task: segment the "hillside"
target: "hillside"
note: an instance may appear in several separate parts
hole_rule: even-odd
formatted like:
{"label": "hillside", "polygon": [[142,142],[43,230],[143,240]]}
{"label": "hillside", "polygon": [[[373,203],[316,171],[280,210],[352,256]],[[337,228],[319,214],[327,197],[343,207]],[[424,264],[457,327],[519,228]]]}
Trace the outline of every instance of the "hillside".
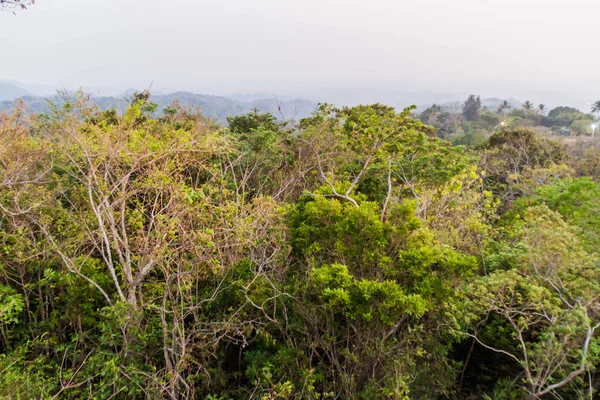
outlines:
{"label": "hillside", "polygon": [[32,93],[14,84],[2,81],[0,81],[0,100],[1,102],[13,100],[13,99],[25,96],[29,96],[33,94]]}
{"label": "hillside", "polygon": [[[165,107],[176,102],[187,108],[199,108],[204,115],[223,121],[228,117],[244,114],[256,108],[263,112],[271,113],[282,119],[297,119],[309,116],[318,104],[308,100],[300,99],[280,101],[275,98],[247,101],[238,100],[226,97],[186,92],[177,92],[168,94],[153,95],[151,100],[158,105],[158,110],[162,111]],[[59,96],[47,97],[32,96],[27,92],[13,85],[12,91],[5,90],[10,99],[4,98],[0,103],[0,111],[7,111],[13,109],[15,105],[14,94],[20,90],[24,92],[18,96],[24,103],[26,110],[33,113],[45,113],[50,110],[48,102],[60,104],[64,101]],[[114,108],[118,111],[122,111],[126,109],[128,102],[126,97],[100,96],[102,97],[91,97],[91,101],[102,110]]]}

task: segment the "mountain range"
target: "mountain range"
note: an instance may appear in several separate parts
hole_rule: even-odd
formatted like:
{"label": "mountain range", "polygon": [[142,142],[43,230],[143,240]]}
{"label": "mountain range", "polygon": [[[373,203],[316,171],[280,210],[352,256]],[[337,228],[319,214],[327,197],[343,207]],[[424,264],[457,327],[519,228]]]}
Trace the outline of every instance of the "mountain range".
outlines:
{"label": "mountain range", "polygon": [[[206,115],[224,122],[227,117],[246,113],[255,108],[263,112],[270,112],[282,119],[299,119],[310,115],[321,101],[341,106],[348,105],[383,103],[400,109],[413,104],[417,105],[417,112],[421,112],[433,104],[441,105],[446,111],[460,113],[468,93],[437,93],[429,91],[403,91],[398,89],[364,88],[322,88],[302,90],[281,95],[273,96],[263,92],[235,93],[224,95],[214,95],[193,93],[188,91],[175,91],[170,93],[152,89],[152,101],[158,104],[160,111],[177,100],[184,107],[199,108]],[[13,109],[15,100],[19,98],[23,100],[28,111],[36,113],[49,111],[48,100],[61,103],[56,94],[59,88],[55,86],[22,83],[14,80],[0,80],[0,111]],[[101,109],[114,108],[121,111],[127,107],[127,99],[135,89],[120,90],[113,88],[83,87],[83,91],[94,94],[90,100]],[[531,98],[537,106],[536,99],[546,99],[545,105],[550,108],[560,105],[569,105],[588,112],[591,103],[589,99],[585,100],[581,95],[552,92],[542,92]],[[503,99],[491,97],[482,98],[482,105],[494,110]],[[519,107],[523,100],[512,97],[507,99],[513,107]]]}
{"label": "mountain range", "polygon": [[[248,96],[249,100],[228,97],[193,93],[181,91],[167,94],[161,94],[153,93],[151,100],[158,104],[158,109],[162,110],[175,102],[186,108],[197,108],[207,116],[223,121],[228,117],[247,113],[254,109],[271,113],[282,119],[289,120],[296,120],[309,116],[317,106],[316,102],[303,99],[291,99],[281,100],[275,97],[269,98],[257,98],[253,96]],[[48,87],[32,85],[24,85],[11,81],[0,81],[0,111],[7,111],[13,109],[17,99],[22,100],[27,111],[35,113],[44,113],[50,110],[49,102],[61,105],[64,100],[58,95],[47,95],[48,91],[56,93],[56,89],[52,90]],[[125,110],[128,104],[127,98],[135,91],[130,89],[118,96],[91,96],[91,102],[102,110],[113,108],[119,111]]]}

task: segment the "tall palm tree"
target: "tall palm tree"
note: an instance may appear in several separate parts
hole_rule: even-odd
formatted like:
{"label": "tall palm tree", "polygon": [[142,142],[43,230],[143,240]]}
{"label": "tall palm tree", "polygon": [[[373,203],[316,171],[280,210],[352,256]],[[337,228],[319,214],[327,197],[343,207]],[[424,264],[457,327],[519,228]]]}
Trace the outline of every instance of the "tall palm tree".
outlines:
{"label": "tall palm tree", "polygon": [[522,108],[526,111],[528,112],[532,111],[534,107],[533,103],[528,100],[522,104]]}
{"label": "tall palm tree", "polygon": [[502,113],[504,110],[508,110],[512,108],[511,104],[506,100],[504,100],[498,107],[498,113]]}
{"label": "tall palm tree", "polygon": [[591,111],[593,113],[600,114],[600,100],[592,104]]}
{"label": "tall palm tree", "polygon": [[548,113],[547,108],[544,104],[539,104],[537,108],[537,112],[541,115],[544,116]]}

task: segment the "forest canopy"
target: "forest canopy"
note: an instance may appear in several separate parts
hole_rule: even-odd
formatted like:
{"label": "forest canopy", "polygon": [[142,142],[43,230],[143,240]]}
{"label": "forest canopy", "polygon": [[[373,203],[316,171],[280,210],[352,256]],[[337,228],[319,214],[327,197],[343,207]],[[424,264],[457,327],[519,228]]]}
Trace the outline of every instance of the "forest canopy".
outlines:
{"label": "forest canopy", "polygon": [[[467,147],[442,139],[439,127],[415,118],[412,107],[399,111],[381,104],[339,108],[324,104],[299,122],[285,122],[257,110],[230,118],[225,125],[176,104],[158,110],[148,93],[137,93],[124,113],[96,108],[82,96],[74,96],[42,115],[30,115],[19,109],[0,118],[0,398],[197,399],[498,399],[593,398],[599,388],[600,271],[597,250],[600,241],[599,150],[597,142],[563,144],[523,127],[497,126],[483,143]],[[465,102],[464,114],[469,121],[487,123],[478,96]],[[566,119],[573,112],[554,109],[547,118]],[[433,107],[426,115],[433,121],[442,111]]]}

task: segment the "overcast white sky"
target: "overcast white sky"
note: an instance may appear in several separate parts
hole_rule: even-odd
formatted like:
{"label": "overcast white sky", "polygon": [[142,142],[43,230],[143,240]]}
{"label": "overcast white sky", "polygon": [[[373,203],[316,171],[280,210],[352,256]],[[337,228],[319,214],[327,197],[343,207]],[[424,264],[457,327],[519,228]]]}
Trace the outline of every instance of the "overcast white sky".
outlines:
{"label": "overcast white sky", "polygon": [[66,86],[147,87],[152,81],[156,89],[180,89],[205,93],[256,91],[281,92],[320,87],[390,87],[411,91],[419,90],[473,92],[508,96],[526,91],[554,90],[572,93],[600,91],[600,0],[214,0],[38,0],[30,10],[16,13],[0,12],[0,79],[15,79],[23,82]]}

